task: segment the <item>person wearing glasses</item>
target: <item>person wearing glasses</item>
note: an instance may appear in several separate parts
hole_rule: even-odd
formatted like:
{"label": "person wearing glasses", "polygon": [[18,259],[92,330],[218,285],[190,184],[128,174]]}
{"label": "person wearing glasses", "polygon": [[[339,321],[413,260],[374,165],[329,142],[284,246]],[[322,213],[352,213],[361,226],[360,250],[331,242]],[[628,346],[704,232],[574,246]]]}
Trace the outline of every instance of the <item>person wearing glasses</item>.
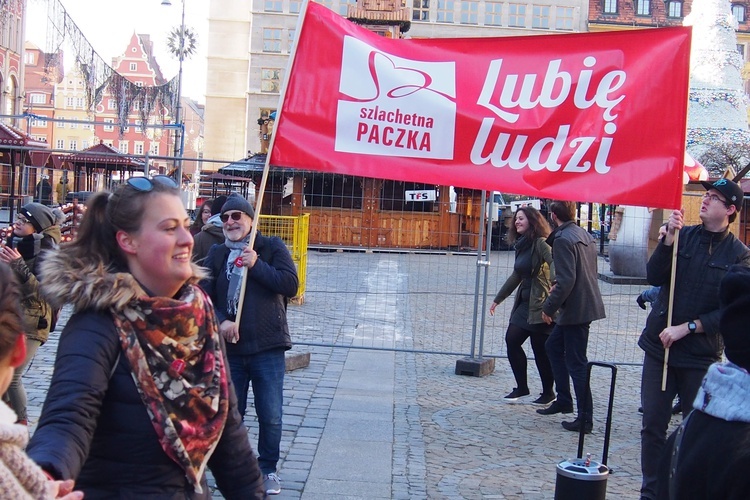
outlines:
{"label": "person wearing glasses", "polygon": [[211,301],[197,284],[203,272],[190,261],[193,241],[189,231],[190,220],[182,204],[177,184],[167,176],[131,178],[110,194],[102,191],[90,199],[76,239],[42,261],[43,290],[47,297],[72,305],[73,313],[60,336],[53,374],[36,431],[29,443],[27,452],[53,480],[73,479],[86,498],[212,499],[205,474],[207,466],[212,472],[219,490],[226,499],[264,498],[262,478],[238,411],[223,344]]}
{"label": "person wearing glasses", "polygon": [[[202,285],[213,301],[220,324],[220,329],[226,341],[231,374],[237,393],[240,413],[244,418],[250,382],[253,388],[254,404],[259,426],[258,450],[260,467],[263,474],[266,494],[278,494],[282,490],[276,468],[279,459],[282,430],[283,385],[285,369],[285,353],[292,345],[286,314],[288,299],[296,295],[298,288],[298,276],[291,256],[283,241],[277,237],[265,237],[258,232],[253,247],[249,247],[249,238],[255,213],[250,203],[238,193],[231,193],[222,207],[221,218],[226,239],[222,245],[213,245],[203,264],[210,270],[210,279],[204,280]],[[235,321],[240,300],[243,267],[246,268],[247,281],[239,326]]]}
{"label": "person wearing glasses", "polygon": [[26,392],[21,377],[32,361],[39,347],[48,340],[52,321],[53,309],[42,296],[40,290],[39,269],[43,252],[57,248],[61,238],[61,229],[56,223],[56,217],[51,209],[39,203],[33,202],[21,207],[11,234],[0,251],[0,261],[10,266],[21,285],[23,294],[22,305],[27,344],[26,358],[15,372],[9,387],[3,398],[16,412],[20,424],[27,425],[28,421]]}
{"label": "person wearing glasses", "polygon": [[201,230],[211,216],[212,212],[211,208],[212,202],[211,200],[206,200],[201,206],[197,212],[195,219],[190,227],[190,231],[193,236],[197,235]]}
{"label": "person wearing glasses", "polygon": [[210,215],[206,223],[198,234],[194,236],[193,260],[201,266],[210,249],[214,245],[224,243],[225,239],[223,231],[223,223],[221,220],[221,210],[227,198],[224,194],[214,199],[211,206]]}
{"label": "person wearing glasses", "polygon": [[[671,417],[672,401],[677,394],[683,403],[683,418],[689,410],[709,366],[721,358],[723,347],[719,321],[719,286],[728,269],[735,264],[750,266],[750,250],[730,232],[729,225],[735,220],[743,205],[744,192],[737,183],[722,178],[712,183],[703,181],[702,185],[706,190],[700,208],[701,225],[684,226],[683,210],[672,211],[667,224],[667,233],[658,244],[647,264],[647,279],[651,285],[661,287],[638,343],[645,352],[642,374],[641,397],[643,420],[641,435],[642,499],[657,499],[658,466],[666,441],[666,434]],[[672,316],[672,325],[667,325],[673,246],[677,229],[680,230],[677,255]],[[666,391],[661,390],[665,347],[670,349],[667,372]]]}

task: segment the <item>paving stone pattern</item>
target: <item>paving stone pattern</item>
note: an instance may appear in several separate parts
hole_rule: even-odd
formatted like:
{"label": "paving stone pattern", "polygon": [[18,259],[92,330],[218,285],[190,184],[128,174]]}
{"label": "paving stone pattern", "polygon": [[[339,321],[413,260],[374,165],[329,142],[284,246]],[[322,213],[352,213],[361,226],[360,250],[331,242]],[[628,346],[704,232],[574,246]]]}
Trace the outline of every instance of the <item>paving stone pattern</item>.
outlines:
{"label": "paving stone pattern", "polygon": [[[399,271],[387,256],[371,254],[358,262],[368,262],[370,272],[353,269],[342,289],[348,292],[310,295],[300,308],[310,308],[318,319],[318,327],[337,339],[339,347],[324,345],[299,345],[294,349],[311,353],[310,366],[285,375],[284,425],[279,468],[283,491],[278,499],[366,498],[547,499],[554,497],[557,463],[576,454],[579,435],[562,430],[559,422],[572,416],[540,416],[531,404],[504,404],[500,399],[515,386],[506,358],[497,359],[495,373],[481,378],[454,375],[456,356],[414,353],[408,349],[428,350],[441,348],[430,339],[415,333],[414,323],[431,311],[429,296],[401,294],[397,300],[378,299],[379,279],[387,280]],[[608,498],[638,498],[640,467],[639,365],[622,365],[618,369],[611,444],[608,464],[615,470],[608,480]],[[70,314],[64,309],[58,329],[40,350],[24,378],[29,400],[29,417],[32,430],[38,419],[51,373],[60,330]],[[609,371],[595,368],[592,387],[595,401],[594,434],[587,436],[585,450],[600,461],[609,384]],[[534,364],[529,362],[529,380],[533,395],[541,390]],[[257,423],[251,414],[245,419],[253,448],[257,441]],[[381,336],[382,348],[397,347],[399,352],[369,349],[373,332]],[[322,260],[312,251],[308,260],[311,271]],[[403,290],[409,290],[409,276],[401,276]],[[333,262],[330,255],[323,255],[321,268]],[[641,327],[633,330],[629,340],[634,345]],[[326,273],[313,274],[313,282],[325,280]],[[623,305],[611,312],[632,315]],[[382,321],[382,309],[388,309],[390,320]],[[623,325],[635,322],[630,317],[622,317]],[[252,413],[252,394],[248,411]]]}

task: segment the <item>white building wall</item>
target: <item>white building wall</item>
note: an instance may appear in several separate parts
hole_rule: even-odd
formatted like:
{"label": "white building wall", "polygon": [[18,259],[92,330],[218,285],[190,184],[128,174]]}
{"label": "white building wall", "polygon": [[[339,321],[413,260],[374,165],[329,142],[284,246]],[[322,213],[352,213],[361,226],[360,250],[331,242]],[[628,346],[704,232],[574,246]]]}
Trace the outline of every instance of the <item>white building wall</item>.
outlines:
{"label": "white building wall", "polygon": [[[296,27],[298,15],[290,10],[301,3],[296,0],[211,0],[209,25],[208,78],[206,101],[206,158],[241,159],[249,151],[256,152],[260,150],[259,127],[257,123],[262,109],[277,109],[279,93],[261,91],[262,69],[286,69],[290,52],[289,35]],[[420,38],[523,36],[538,34],[565,33],[586,31],[588,3],[581,0],[548,0],[488,2],[481,0],[468,2],[437,0],[410,0],[418,5],[428,4],[429,21],[413,21],[405,37]],[[279,53],[264,52],[264,28],[281,29],[281,47]],[[320,3],[339,13],[346,12],[347,0],[321,0]],[[500,26],[489,24],[497,21],[497,16],[487,16],[487,11],[495,12],[500,8]],[[462,8],[469,10],[471,3],[477,15],[462,17]],[[246,53],[242,54],[240,43],[244,36]],[[451,11],[453,22],[437,21],[448,17]],[[245,78],[243,92],[239,91],[241,78]],[[549,28],[533,28],[540,24],[546,24]],[[325,41],[321,39],[321,50],[325,50]],[[267,9],[278,9],[282,12],[268,12]],[[511,15],[523,11],[523,16]]]}

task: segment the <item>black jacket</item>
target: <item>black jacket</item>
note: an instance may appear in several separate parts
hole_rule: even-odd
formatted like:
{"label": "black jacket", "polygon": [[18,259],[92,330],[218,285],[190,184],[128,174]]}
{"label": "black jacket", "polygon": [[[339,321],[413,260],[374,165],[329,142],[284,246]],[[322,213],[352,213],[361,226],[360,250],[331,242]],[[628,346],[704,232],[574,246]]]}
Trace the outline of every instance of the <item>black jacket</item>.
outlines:
{"label": "black jacket", "polygon": [[595,242],[589,233],[572,221],[568,221],[556,228],[548,237],[547,242],[552,248],[552,254],[554,262],[556,283],[543,305],[543,311],[552,318],[558,310],[559,312],[556,322],[560,325],[574,325],[588,323],[605,317],[604,305],[598,285],[597,250]]}
{"label": "black jacket", "polygon": [[[722,357],[723,343],[719,329],[719,284],[731,265],[738,264],[750,267],[750,250],[727,229],[721,233],[712,233],[704,229],[702,224],[683,228],[680,232],[672,319],[673,326],[700,319],[704,329],[703,333],[689,334],[673,344],[670,349],[669,365],[678,368],[706,368]],[[666,328],[672,260],[672,247],[659,243],[647,265],[647,278],[650,284],[661,287],[657,300],[652,303],[652,309],[638,343],[647,354],[662,360],[665,352],[658,335]]]}
{"label": "black jacket", "polygon": [[[121,308],[138,294],[136,281],[127,273],[114,274],[95,268],[75,268],[76,263],[57,252],[42,261],[43,291],[46,296],[73,303],[75,311],[61,334],[53,373],[37,428],[27,447],[27,454],[55,479],[76,479],[76,488],[84,492],[87,499],[208,499],[212,496],[203,477],[203,494],[196,494],[181,469],[163,450],[132,377],[127,357],[121,351],[120,341],[109,307]],[[237,409],[237,401],[231,378],[227,377],[229,385],[229,411],[223,432],[208,464],[224,497],[240,500],[263,497],[262,476],[249,444],[249,439]]]}
{"label": "black jacket", "polygon": [[[227,354],[247,355],[282,347],[289,350],[292,345],[286,315],[287,300],[297,294],[299,283],[296,269],[290,254],[283,241],[277,237],[265,237],[258,233],[256,237],[254,248],[258,255],[258,259],[253,267],[248,270],[245,297],[239,330],[240,340],[235,344],[227,344]],[[201,282],[201,285],[213,301],[219,323],[227,319],[234,320],[227,312],[227,294],[229,283],[226,272],[227,262],[230,250],[225,244],[213,246],[203,264],[210,272],[211,277]]]}

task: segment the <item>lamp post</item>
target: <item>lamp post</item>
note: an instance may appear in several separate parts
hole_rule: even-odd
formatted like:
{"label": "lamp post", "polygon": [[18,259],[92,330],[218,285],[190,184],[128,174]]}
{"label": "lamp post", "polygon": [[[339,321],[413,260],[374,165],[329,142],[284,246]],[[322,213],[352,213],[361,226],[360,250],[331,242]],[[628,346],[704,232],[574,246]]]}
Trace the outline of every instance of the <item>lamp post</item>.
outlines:
{"label": "lamp post", "polygon": [[[175,112],[175,117],[174,150],[175,164],[177,171],[177,181],[179,186],[182,187],[182,147],[181,149],[183,131],[182,118],[182,108],[181,101],[183,66],[183,62],[187,54],[186,52],[185,39],[186,32],[185,21],[185,0],[181,0],[182,5],[181,18],[181,22],[178,35],[178,45],[174,47],[169,47],[172,51],[177,53],[179,64],[178,78],[177,105]],[[162,0],[161,6],[171,6],[172,4],[170,0]],[[191,48],[188,52],[193,52]]]}

